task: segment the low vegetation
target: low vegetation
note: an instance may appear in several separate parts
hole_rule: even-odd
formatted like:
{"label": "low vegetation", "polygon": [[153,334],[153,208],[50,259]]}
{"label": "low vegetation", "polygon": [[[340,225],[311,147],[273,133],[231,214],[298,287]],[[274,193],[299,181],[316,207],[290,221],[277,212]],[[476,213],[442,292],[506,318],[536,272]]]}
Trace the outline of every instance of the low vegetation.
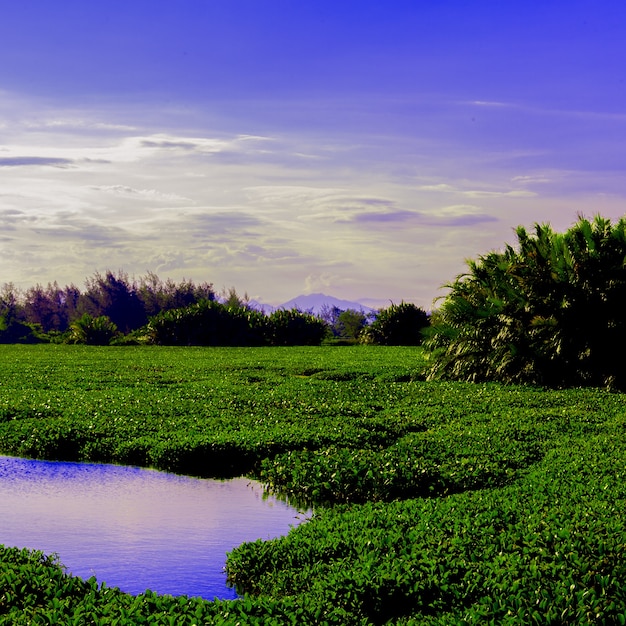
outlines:
{"label": "low vegetation", "polygon": [[158,596],[150,592],[135,597],[97,583],[69,577],[54,558],[5,546],[0,551],[0,623],[15,624],[237,624],[624,624],[626,612],[626,480],[626,402],[621,394],[594,388],[558,390],[501,384],[424,380],[429,365],[421,348],[376,346],[273,348],[96,347],[77,345],[0,346],[3,373],[0,389],[0,451],[39,458],[130,463],[204,476],[252,475],[297,503],[315,503],[315,517],[280,539],[243,544],[228,556],[228,576],[242,594],[241,599],[214,603],[186,597]]}

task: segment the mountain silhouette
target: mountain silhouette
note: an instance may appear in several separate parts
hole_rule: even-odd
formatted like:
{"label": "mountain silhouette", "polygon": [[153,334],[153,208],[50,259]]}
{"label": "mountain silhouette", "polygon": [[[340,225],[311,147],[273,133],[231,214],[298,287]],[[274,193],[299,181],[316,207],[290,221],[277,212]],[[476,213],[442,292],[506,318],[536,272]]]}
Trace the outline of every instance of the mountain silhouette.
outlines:
{"label": "mountain silhouette", "polygon": [[342,310],[350,309],[360,311],[366,314],[375,310],[370,307],[368,307],[356,301],[352,301],[341,299],[321,293],[314,293],[316,294],[300,295],[276,307],[280,309],[289,309],[296,308],[304,312],[310,312],[317,316],[324,307],[336,307]]}

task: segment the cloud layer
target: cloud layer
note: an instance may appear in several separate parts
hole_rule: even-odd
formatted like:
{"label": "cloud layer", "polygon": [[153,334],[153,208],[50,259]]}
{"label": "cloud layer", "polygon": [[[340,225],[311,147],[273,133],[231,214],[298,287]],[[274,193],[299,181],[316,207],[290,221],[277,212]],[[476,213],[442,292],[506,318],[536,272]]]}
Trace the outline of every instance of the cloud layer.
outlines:
{"label": "cloud layer", "polygon": [[117,117],[92,119],[87,110],[73,120],[66,111],[38,111],[37,121],[28,118],[3,124],[7,141],[0,149],[0,214],[2,279],[25,287],[54,280],[78,283],[96,271],[123,269],[138,276],[150,270],[177,279],[209,280],[219,288],[232,285],[266,301],[279,302],[304,291],[323,290],[353,298],[412,300],[429,309],[442,285],[464,270],[464,260],[511,240],[515,225],[550,220],[560,227],[573,222],[577,212],[617,215],[625,185],[608,167],[602,174],[606,184],[601,195],[589,171],[547,167],[541,155],[531,161],[515,158],[514,150],[496,166],[491,151],[470,149],[460,141],[451,156],[447,139],[437,151],[418,140],[409,158],[396,137],[353,134],[279,132],[263,135],[216,133],[205,127],[183,132],[175,125],[155,131]]}
{"label": "cloud layer", "polygon": [[515,226],[550,221],[558,230],[568,227],[580,213],[616,218],[624,214],[626,145],[625,83],[623,76],[625,9],[619,2],[601,8],[587,0],[574,0],[565,10],[557,3],[394,3],[393,10],[379,2],[260,3],[251,1],[164,3],[89,3],[67,0],[62,11],[50,2],[8,4],[0,24],[0,280],[25,287],[50,281],[79,284],[96,271],[122,269],[137,276],[153,270],[164,278],[212,281],[218,289],[232,285],[258,299],[277,304],[303,292],[322,291],[347,299],[367,298],[382,305],[405,299],[429,308],[443,285],[465,270],[465,260],[512,241]]}

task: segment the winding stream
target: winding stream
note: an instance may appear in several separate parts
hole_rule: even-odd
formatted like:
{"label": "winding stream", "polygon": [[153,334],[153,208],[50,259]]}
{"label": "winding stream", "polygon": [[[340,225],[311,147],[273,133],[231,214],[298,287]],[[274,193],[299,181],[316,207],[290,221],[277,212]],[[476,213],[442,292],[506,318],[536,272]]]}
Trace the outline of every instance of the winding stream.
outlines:
{"label": "winding stream", "polygon": [[37,461],[0,456],[0,543],[9,546],[27,547],[58,554],[60,560],[72,574],[85,578],[96,576],[99,581],[136,595],[150,589],[161,594],[200,596],[209,599],[231,599],[237,597],[235,591],[226,585],[224,569],[226,553],[242,542],[271,538],[286,534],[290,528],[302,522],[308,515],[272,497],[265,497],[259,484],[244,478],[222,481],[193,478],[127,466]]}

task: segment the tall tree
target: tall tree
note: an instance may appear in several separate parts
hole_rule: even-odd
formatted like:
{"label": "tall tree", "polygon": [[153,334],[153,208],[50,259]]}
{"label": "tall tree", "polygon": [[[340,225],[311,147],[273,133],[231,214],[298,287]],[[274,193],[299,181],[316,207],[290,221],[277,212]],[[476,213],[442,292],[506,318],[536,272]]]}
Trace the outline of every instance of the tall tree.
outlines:
{"label": "tall tree", "polygon": [[147,316],[142,303],[137,293],[136,285],[131,281],[126,273],[120,271],[117,275],[108,270],[104,275],[97,273],[86,281],[87,291],[82,295],[80,307],[82,312],[90,315],[95,318],[106,316],[115,324],[118,329],[125,333],[143,326],[147,321]]}

